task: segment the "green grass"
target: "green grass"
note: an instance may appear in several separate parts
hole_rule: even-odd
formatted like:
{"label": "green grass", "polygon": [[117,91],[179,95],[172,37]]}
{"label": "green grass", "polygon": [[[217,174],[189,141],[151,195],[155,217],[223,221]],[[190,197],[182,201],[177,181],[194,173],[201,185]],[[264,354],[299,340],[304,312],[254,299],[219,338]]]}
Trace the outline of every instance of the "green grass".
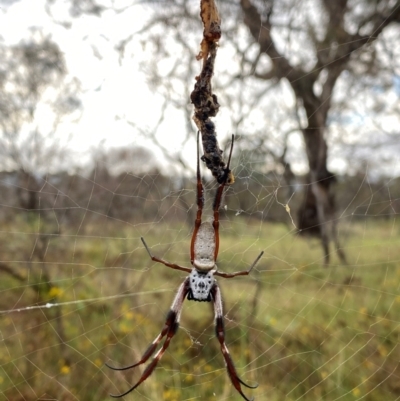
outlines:
{"label": "green grass", "polygon": [[[259,382],[258,390],[243,389],[246,394],[260,400],[394,400],[400,396],[400,290],[400,229],[392,221],[353,222],[341,228],[340,235],[349,263],[342,267],[333,253],[331,267],[323,268],[321,250],[318,241],[299,238],[290,227],[237,219],[223,222],[218,267],[224,271],[236,271],[250,265],[261,249],[265,249],[265,255],[251,276],[219,281],[224,296],[226,340],[240,375],[246,382]],[[44,259],[32,256],[36,230],[21,223],[19,228],[6,228],[3,240],[11,243],[1,258],[27,279],[23,283],[5,274],[1,283],[1,310],[7,310],[52,302],[61,303],[58,307],[28,310],[0,315],[1,344],[0,361],[0,399],[13,400],[49,399],[66,400],[108,400],[108,393],[123,392],[139,378],[141,368],[125,372],[113,372],[103,366],[106,361],[122,366],[136,361],[161,329],[175,291],[185,275],[151,262],[139,239],[142,234],[154,253],[171,261],[188,266],[189,229],[183,225],[131,226],[92,224],[80,232],[50,237]],[[209,304],[185,302],[180,329],[153,375],[126,399],[145,400],[241,400],[228,379],[213,327],[213,314]],[[31,288],[36,283],[40,291]]]}

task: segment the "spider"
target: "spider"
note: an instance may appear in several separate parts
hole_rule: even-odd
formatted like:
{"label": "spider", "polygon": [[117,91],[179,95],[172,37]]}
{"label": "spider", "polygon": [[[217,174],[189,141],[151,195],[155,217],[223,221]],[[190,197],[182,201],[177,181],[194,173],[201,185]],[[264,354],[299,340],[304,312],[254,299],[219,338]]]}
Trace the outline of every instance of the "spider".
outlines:
{"label": "spider", "polygon": [[105,364],[111,369],[121,371],[136,367],[144,363],[152,356],[161,340],[166,336],[165,342],[155,355],[142,374],[138,382],[125,392],[118,395],[110,394],[111,397],[117,398],[125,396],[134,390],[150,376],[156,367],[169,345],[171,340],[178,330],[183,303],[185,299],[202,302],[212,302],[214,306],[216,335],[220,344],[225,363],[230,380],[235,388],[245,400],[250,401],[242,392],[241,385],[253,389],[257,387],[248,385],[239,378],[225,341],[225,333],[223,319],[223,309],[221,291],[214,277],[232,278],[237,276],[248,275],[261,258],[264,252],[260,253],[248,270],[231,273],[218,272],[216,263],[219,247],[219,211],[224,189],[232,172],[229,168],[234,140],[233,136],[227,165],[224,170],[225,178],[218,186],[215,197],[213,207],[214,218],[212,223],[208,221],[202,222],[202,216],[204,201],[202,180],[200,175],[199,148],[199,133],[197,139],[197,214],[190,247],[190,253],[192,268],[185,267],[163,260],[152,254],[143,237],[141,240],[150,257],[153,261],[161,263],[170,268],[190,273],[179,287],[168,314],[163,328],[160,333],[149,346],[139,361],[126,367],[115,367]]}

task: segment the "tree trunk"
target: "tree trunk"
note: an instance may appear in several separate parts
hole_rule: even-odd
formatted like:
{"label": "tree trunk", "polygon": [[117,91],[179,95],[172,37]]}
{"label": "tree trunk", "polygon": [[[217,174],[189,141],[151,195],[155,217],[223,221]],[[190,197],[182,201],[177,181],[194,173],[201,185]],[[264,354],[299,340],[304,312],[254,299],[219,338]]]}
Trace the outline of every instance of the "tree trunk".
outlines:
{"label": "tree trunk", "polygon": [[[320,0],[327,18],[324,37],[320,39],[313,30],[309,29],[309,41],[315,46],[315,66],[306,70],[292,64],[278,49],[271,33],[273,28],[271,18],[275,2],[271,0],[266,3],[262,15],[253,0],[240,0],[244,18],[244,23],[248,28],[255,42],[259,47],[259,52],[252,66],[253,71],[257,71],[257,63],[262,53],[269,55],[272,67],[261,73],[254,72],[254,76],[262,80],[277,79],[288,79],[296,97],[303,105],[307,118],[307,127],[302,128],[309,166],[308,187],[302,207],[299,212],[299,226],[302,233],[318,235],[321,239],[324,251],[324,265],[328,264],[330,259],[329,242],[333,241],[342,264],[346,262],[345,255],[338,242],[334,195],[332,185],[336,180],[327,168],[327,144],[324,136],[326,128],[327,115],[330,109],[335,84],[341,73],[347,68],[353,52],[367,45],[371,45],[387,25],[400,22],[400,0],[394,2],[376,2],[375,9],[369,9],[369,13],[362,18],[356,18],[352,32],[346,30],[345,17],[351,14],[351,7],[348,7],[348,0]],[[318,96],[314,92],[314,85],[317,81],[322,70],[327,74],[322,87],[322,92]],[[364,32],[368,25],[370,34]]]}
{"label": "tree trunk", "polygon": [[336,181],[334,175],[328,171],[327,165],[328,147],[324,135],[327,114],[325,114],[320,100],[315,95],[313,91],[313,83],[304,76],[303,80],[295,80],[290,82],[297,98],[302,100],[307,117],[308,122],[308,126],[302,130],[307,156],[309,167],[309,173],[307,177],[308,190],[305,193],[305,197],[301,208],[298,213],[298,222],[300,233],[304,235],[316,235],[321,239],[324,255],[324,265],[327,266],[330,261],[330,243],[332,240],[342,264],[346,264],[346,260],[345,255],[338,242],[333,185]]}

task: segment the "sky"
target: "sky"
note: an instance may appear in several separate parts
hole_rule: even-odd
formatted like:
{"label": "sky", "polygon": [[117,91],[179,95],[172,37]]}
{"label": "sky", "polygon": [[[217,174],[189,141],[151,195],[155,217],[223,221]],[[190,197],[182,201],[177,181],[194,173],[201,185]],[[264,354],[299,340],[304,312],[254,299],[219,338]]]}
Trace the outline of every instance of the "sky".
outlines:
{"label": "sky", "polygon": [[[136,133],[133,127],[125,121],[125,116],[145,130],[155,127],[162,101],[161,96],[151,91],[147,85],[146,78],[139,65],[143,54],[139,41],[131,41],[129,49],[135,57],[125,57],[123,63],[119,63],[119,55],[115,48],[115,44],[137,31],[144,25],[148,16],[141,6],[128,7],[123,13],[116,13],[112,10],[103,11],[101,18],[84,14],[78,18],[69,18],[68,12],[69,0],[57,0],[52,7],[53,18],[45,11],[46,0],[0,0],[0,34],[5,43],[14,44],[30,36],[32,27],[39,27],[57,43],[65,55],[68,70],[71,77],[77,77],[82,84],[82,93],[80,97],[83,107],[83,114],[78,124],[62,126],[58,134],[63,138],[73,134],[68,145],[77,155],[76,160],[84,163],[88,161],[93,149],[106,149],[110,147],[145,146],[151,150],[161,168],[170,165],[159,148],[149,139]],[[157,134],[157,140],[170,154],[182,156],[192,165],[190,155],[195,155],[195,140],[183,145],[185,130],[182,115],[172,109],[167,114],[165,121]],[[368,120],[368,102],[364,99],[354,98],[354,113],[348,116],[347,126],[341,121],[337,128],[338,144],[341,138],[339,130],[352,129],[355,140],[358,134],[361,140],[366,137],[363,130],[372,123]],[[351,164],[348,153],[345,158],[340,156],[342,150],[339,146],[331,147],[330,167],[337,173],[346,172]],[[226,107],[222,107],[216,120],[220,142],[232,133],[220,127],[228,127],[229,123],[224,118]],[[292,148],[296,154],[303,153],[301,135],[292,136]],[[292,163],[292,168],[299,173],[304,173],[307,168],[304,156],[298,163]],[[397,116],[393,122],[387,117],[380,117],[380,124],[386,124],[388,131],[398,120]],[[389,164],[389,171],[400,171],[399,156],[394,166]],[[67,19],[73,26],[69,29],[54,21],[63,22]],[[364,158],[372,160],[371,152],[367,145]],[[254,124],[265,123],[262,118],[257,119],[255,112]],[[131,3],[124,0],[116,0],[120,6]],[[398,94],[392,92],[393,102],[398,102]],[[335,136],[335,124],[332,124],[332,136]],[[290,95],[284,95],[290,102],[294,101]],[[193,55],[197,54],[199,48],[193,48]],[[193,123],[193,138],[197,129]],[[394,146],[389,152],[397,150]],[[342,93],[348,93],[345,87]],[[222,45],[220,52],[225,51]],[[178,129],[181,122],[182,130]]]}
{"label": "sky", "polygon": [[[84,155],[94,148],[120,147],[137,145],[149,147],[155,155],[155,159],[163,164],[164,154],[149,140],[136,134],[131,126],[122,119],[129,114],[129,119],[139,124],[143,128],[155,126],[154,110],[161,107],[161,97],[151,92],[146,83],[146,79],[139,67],[139,59],[124,60],[123,66],[119,64],[118,53],[114,47],[117,42],[133,33],[132,26],[136,31],[145,23],[146,17],[140,7],[130,7],[126,12],[116,15],[113,10],[104,12],[100,18],[93,16],[83,15],[75,19],[69,19],[73,24],[70,29],[66,29],[60,24],[55,23],[45,10],[46,0],[1,0],[0,5],[0,17],[1,35],[5,43],[10,44],[18,43],[23,39],[29,37],[32,27],[39,27],[43,29],[44,34],[49,34],[65,54],[66,63],[70,75],[78,78],[82,86],[83,93],[80,97],[83,105],[83,113],[78,125],[64,127],[59,134],[67,136],[72,131],[73,135],[68,145],[76,152]],[[172,152],[180,152],[184,133],[173,129],[176,140],[171,141],[170,136],[159,136],[160,143]],[[67,2],[59,1],[51,8],[55,19],[61,21],[68,17]],[[176,129],[176,116],[170,115],[164,129],[168,129],[168,124]],[[137,52],[142,51],[138,47]]]}

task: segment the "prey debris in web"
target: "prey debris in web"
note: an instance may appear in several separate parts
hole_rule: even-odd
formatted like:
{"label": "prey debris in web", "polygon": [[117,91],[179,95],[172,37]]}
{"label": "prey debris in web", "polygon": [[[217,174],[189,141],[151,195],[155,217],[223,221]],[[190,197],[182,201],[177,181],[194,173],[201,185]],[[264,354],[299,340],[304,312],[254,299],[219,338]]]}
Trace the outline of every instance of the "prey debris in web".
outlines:
{"label": "prey debris in web", "polygon": [[190,97],[195,109],[193,119],[201,133],[203,152],[202,160],[220,185],[225,179],[228,186],[234,182],[234,177],[232,173],[226,174],[226,164],[223,159],[223,151],[220,149],[214,122],[209,118],[217,115],[220,106],[218,102],[217,96],[213,93],[211,81],[214,71],[214,67],[218,46],[218,42],[221,36],[221,20],[214,0],[201,0],[200,9],[200,15],[204,26],[203,37],[201,44],[201,49],[197,57],[198,60],[203,60],[201,74],[197,76],[195,85]]}

